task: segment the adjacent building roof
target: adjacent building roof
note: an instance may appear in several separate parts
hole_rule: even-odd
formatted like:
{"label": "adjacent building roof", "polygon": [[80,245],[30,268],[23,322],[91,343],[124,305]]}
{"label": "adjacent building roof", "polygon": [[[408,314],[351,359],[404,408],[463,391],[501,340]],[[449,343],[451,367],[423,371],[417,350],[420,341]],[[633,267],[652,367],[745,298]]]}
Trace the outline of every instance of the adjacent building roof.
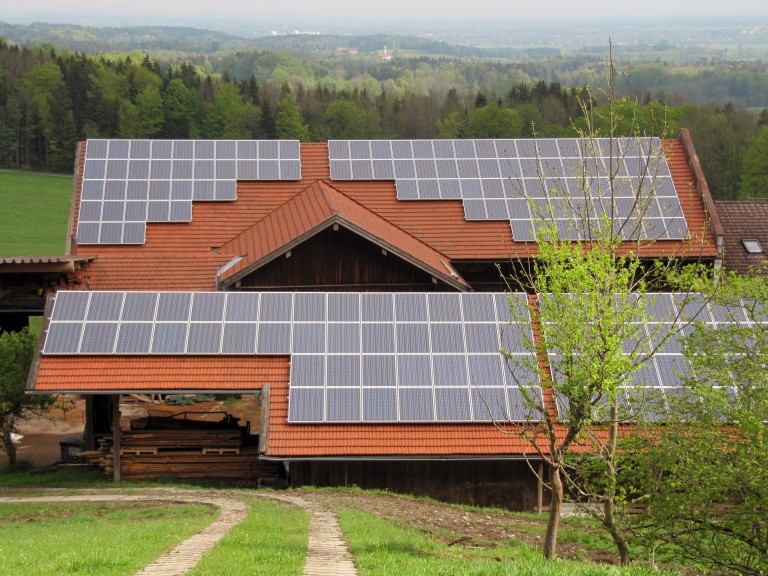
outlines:
{"label": "adjacent building roof", "polygon": [[132,356],[92,356],[88,357],[60,356],[42,356],[35,378],[30,378],[30,390],[41,393],[128,393],[173,391],[178,393],[187,392],[222,391],[245,392],[260,388],[265,384],[278,387],[288,385],[290,360],[287,356],[172,356],[154,357]]}
{"label": "adjacent building roof", "polygon": [[768,200],[747,200],[743,201],[716,201],[716,208],[724,230],[724,253],[723,262],[726,269],[742,273],[758,268],[768,260]]}

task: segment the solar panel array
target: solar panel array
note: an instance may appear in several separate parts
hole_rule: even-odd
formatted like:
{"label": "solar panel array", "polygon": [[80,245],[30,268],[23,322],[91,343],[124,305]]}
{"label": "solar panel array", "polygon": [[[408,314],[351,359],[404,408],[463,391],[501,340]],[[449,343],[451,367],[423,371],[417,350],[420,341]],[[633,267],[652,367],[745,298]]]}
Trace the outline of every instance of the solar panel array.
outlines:
{"label": "solar panel array", "polygon": [[192,201],[235,201],[237,180],[299,180],[301,176],[299,141],[208,140],[88,140],[84,167],[77,236],[78,244],[144,244],[146,224],[154,222],[188,222],[192,220]]}
{"label": "solar panel array", "polygon": [[[632,376],[632,380],[621,386],[618,395],[620,412],[629,417],[637,413],[638,401],[652,393],[667,403],[667,396],[681,393],[684,380],[692,375],[690,364],[683,354],[683,339],[693,331],[693,323],[704,323],[706,327],[712,329],[735,324],[753,326],[755,321],[768,324],[768,314],[760,314],[757,318],[746,315],[747,303],[743,302],[727,307],[715,303],[697,294],[650,293],[646,297],[647,324],[637,319],[634,334],[624,342],[624,353],[647,358]],[[553,378],[561,382],[567,372],[563,356],[552,346],[547,346]],[[566,414],[568,406],[565,398],[561,397],[557,399],[560,415]],[[736,394],[731,383],[712,383],[717,387],[725,388],[729,394]],[[658,419],[659,415],[645,412],[642,418],[650,420]],[[546,298],[540,298],[541,307],[546,307]],[[653,352],[652,356],[647,357],[649,352]]]}
{"label": "solar panel array", "polygon": [[[515,325],[509,306],[515,306],[527,316],[527,296],[498,293],[394,293],[80,292],[57,292],[43,348],[43,354],[181,355],[258,354],[291,355],[289,422],[452,422],[527,419],[519,383],[538,382],[535,360],[523,342],[533,339],[530,321]],[[499,353],[500,348],[529,361],[530,371],[518,366],[512,375]]]}
{"label": "solar panel array", "polygon": [[[656,138],[600,139],[588,141],[572,138],[559,139],[387,140],[328,141],[331,178],[335,180],[395,180],[398,200],[462,200],[466,220],[509,221],[515,239],[521,241],[534,240],[536,228],[543,222],[556,225],[561,240],[584,240],[593,234],[583,224],[585,219],[594,223],[606,214],[624,239],[685,239],[688,229],[660,141]],[[612,190],[608,176],[611,172],[616,175]]]}

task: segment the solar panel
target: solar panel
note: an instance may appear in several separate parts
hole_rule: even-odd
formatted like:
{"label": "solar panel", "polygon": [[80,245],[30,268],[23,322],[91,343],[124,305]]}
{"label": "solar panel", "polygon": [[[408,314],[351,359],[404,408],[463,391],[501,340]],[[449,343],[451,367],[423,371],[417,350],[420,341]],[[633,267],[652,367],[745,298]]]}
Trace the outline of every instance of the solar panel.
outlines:
{"label": "solar panel", "polygon": [[127,323],[123,322],[120,326],[115,352],[117,354],[149,354],[151,347],[151,343],[153,331],[153,324],[148,322],[142,323]]}
{"label": "solar panel", "polygon": [[[189,222],[192,218],[191,201],[232,201],[236,199],[236,180],[297,180],[301,178],[299,141],[127,140],[89,140],[86,150],[77,237],[79,244],[142,244],[145,240],[145,229],[137,225],[123,226],[123,222]],[[107,200],[152,200],[143,212],[135,205],[129,214],[125,206],[117,203],[107,204]],[[115,223],[104,227],[103,222]]]}

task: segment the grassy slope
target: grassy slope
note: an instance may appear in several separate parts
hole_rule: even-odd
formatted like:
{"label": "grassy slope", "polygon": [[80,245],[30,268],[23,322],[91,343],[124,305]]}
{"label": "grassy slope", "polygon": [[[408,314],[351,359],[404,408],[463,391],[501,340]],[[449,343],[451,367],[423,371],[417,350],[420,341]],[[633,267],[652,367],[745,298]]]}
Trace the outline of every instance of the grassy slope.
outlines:
{"label": "grassy slope", "polygon": [[0,256],[50,256],[63,255],[65,251],[70,206],[72,191],[72,178],[58,175],[47,175],[16,172],[0,171]]}
{"label": "grassy slope", "polygon": [[0,504],[0,576],[80,574],[98,574],[102,576],[120,576],[133,574],[168,549],[199,531],[213,520],[217,514],[211,507],[190,505],[159,505],[155,503],[79,503],[74,504]]}

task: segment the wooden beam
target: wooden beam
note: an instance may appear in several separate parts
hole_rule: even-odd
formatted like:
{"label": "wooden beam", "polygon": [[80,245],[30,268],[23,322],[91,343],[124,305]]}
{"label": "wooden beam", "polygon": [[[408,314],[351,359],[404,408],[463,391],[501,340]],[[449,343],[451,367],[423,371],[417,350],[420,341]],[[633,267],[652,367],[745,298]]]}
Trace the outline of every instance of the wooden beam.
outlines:
{"label": "wooden beam", "polygon": [[543,461],[539,463],[538,471],[537,486],[537,513],[541,514],[543,509],[543,502],[544,474],[544,463]]}
{"label": "wooden beam", "polygon": [[96,446],[94,428],[94,400],[93,395],[88,394],[85,398],[85,451],[92,451],[96,450]]}
{"label": "wooden beam", "polygon": [[120,395],[118,394],[112,396],[113,407],[112,416],[113,449],[114,469],[113,478],[114,482],[120,482],[122,478],[121,467],[121,457],[120,453],[121,447],[120,409]]}
{"label": "wooden beam", "polygon": [[269,384],[264,384],[261,390],[261,416],[259,442],[259,454],[265,454],[268,449],[269,416],[270,394],[270,388]]}

